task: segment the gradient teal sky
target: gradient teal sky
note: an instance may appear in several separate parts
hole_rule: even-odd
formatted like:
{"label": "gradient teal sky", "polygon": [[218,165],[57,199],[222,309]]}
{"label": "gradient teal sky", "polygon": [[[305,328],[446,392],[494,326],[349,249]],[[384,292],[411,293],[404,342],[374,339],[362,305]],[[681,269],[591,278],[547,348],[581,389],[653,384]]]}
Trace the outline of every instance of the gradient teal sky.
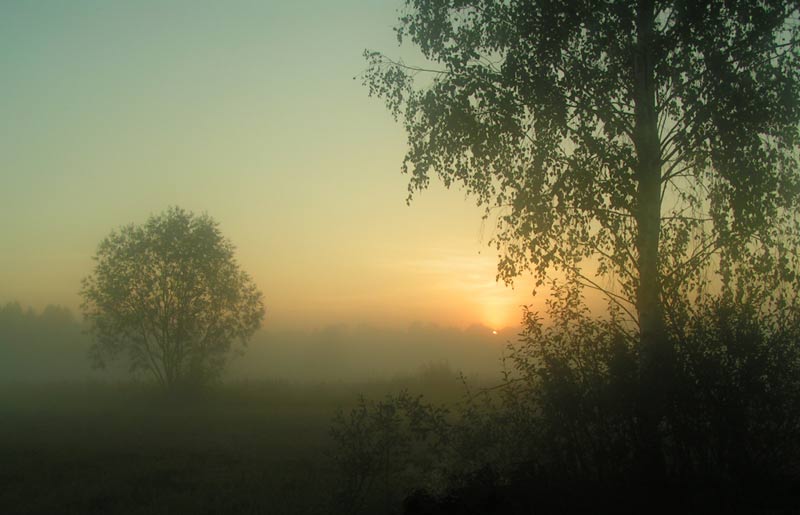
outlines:
{"label": "gradient teal sky", "polygon": [[514,291],[495,283],[496,252],[487,246],[494,227],[482,223],[480,210],[458,190],[446,190],[437,183],[406,207],[406,178],[399,171],[406,144],[405,135],[378,99],[370,99],[357,77],[365,67],[361,52],[366,48],[400,54],[392,29],[401,3],[388,1],[238,2],[83,1],[64,2],[0,2],[0,302],[15,300],[38,308],[53,302],[77,309],[80,278],[88,274],[96,245],[111,229],[130,222],[140,222],[171,205],[209,213],[238,248],[238,258],[265,294],[268,325],[314,327],[336,322],[400,325],[416,321],[462,326],[478,323],[496,327],[518,323],[521,304],[533,302],[527,281],[520,282]]}

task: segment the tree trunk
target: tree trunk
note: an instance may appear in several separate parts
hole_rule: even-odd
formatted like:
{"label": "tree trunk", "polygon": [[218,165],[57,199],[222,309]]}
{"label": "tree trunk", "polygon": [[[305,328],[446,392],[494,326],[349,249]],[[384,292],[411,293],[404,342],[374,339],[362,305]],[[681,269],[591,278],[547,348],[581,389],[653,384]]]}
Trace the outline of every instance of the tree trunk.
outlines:
{"label": "tree trunk", "polygon": [[658,363],[650,363],[651,359],[656,359],[664,350],[659,348],[667,345],[664,335],[664,324],[659,271],[659,247],[661,200],[661,155],[657,108],[655,98],[656,87],[652,51],[654,13],[653,0],[639,0],[637,49],[634,62],[635,144],[638,160],[637,179],[638,183],[636,216],[637,224],[637,244],[639,273],[639,285],[637,293],[637,307],[639,318],[641,351],[646,358],[642,365],[658,367]]}
{"label": "tree trunk", "polygon": [[670,344],[665,334],[664,316],[661,298],[659,270],[659,247],[661,196],[661,156],[656,95],[653,49],[653,29],[655,13],[653,0],[639,0],[637,8],[637,38],[634,56],[634,97],[635,115],[634,142],[638,158],[637,175],[637,203],[636,210],[639,283],[637,293],[637,306],[640,328],[640,364],[639,368],[641,433],[643,446],[642,453],[643,465],[650,474],[662,474],[664,469],[658,434],[658,425],[665,412],[666,394],[671,374]]}

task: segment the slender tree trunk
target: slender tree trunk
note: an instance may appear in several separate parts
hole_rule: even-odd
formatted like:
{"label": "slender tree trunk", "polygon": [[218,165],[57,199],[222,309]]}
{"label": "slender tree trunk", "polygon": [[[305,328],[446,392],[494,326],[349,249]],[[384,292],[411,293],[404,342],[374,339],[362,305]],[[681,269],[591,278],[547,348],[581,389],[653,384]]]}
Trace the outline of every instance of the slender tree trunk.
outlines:
{"label": "slender tree trunk", "polygon": [[[661,154],[655,93],[656,87],[652,51],[652,37],[654,17],[653,0],[640,0],[638,16],[638,34],[634,68],[635,82],[634,92],[635,110],[635,145],[638,158],[637,178],[638,182],[636,216],[638,233],[636,242],[638,251],[639,283],[637,294],[637,309],[639,314],[641,351],[647,355],[660,353],[658,347],[663,345],[664,324],[659,271],[659,245],[661,198]],[[643,362],[650,365],[649,358]]]}
{"label": "slender tree trunk", "polygon": [[663,474],[664,466],[659,441],[658,424],[664,413],[667,389],[671,376],[671,354],[665,332],[659,273],[659,247],[661,196],[661,157],[657,107],[653,49],[653,36],[655,13],[654,0],[639,0],[637,8],[637,38],[634,59],[634,94],[635,116],[634,142],[638,158],[637,179],[638,183],[636,212],[639,279],[637,294],[637,306],[640,328],[640,408],[643,468],[650,474]]}

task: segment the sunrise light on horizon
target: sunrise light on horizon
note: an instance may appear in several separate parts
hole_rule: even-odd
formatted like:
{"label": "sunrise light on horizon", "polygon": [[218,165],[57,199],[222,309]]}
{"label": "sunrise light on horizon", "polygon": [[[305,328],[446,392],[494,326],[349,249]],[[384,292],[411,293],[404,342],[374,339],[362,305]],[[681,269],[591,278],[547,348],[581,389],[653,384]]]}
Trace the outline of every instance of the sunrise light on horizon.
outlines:
{"label": "sunrise light on horizon", "polygon": [[[3,66],[0,131],[0,233],[0,303],[15,301],[39,309],[57,303],[78,312],[80,280],[89,273],[98,243],[112,230],[175,206],[212,216],[237,248],[237,259],[265,294],[266,327],[316,327],[337,323],[401,326],[417,321],[460,327],[481,324],[495,329],[519,324],[522,305],[536,302],[524,277],[512,289],[495,280],[497,253],[490,245],[493,220],[483,221],[483,210],[456,188],[448,190],[436,183],[406,206],[408,178],[400,173],[406,137],[379,100],[366,98],[366,90],[357,77],[364,69],[363,48],[398,50],[390,28],[396,17],[395,5],[353,0],[343,3],[316,2],[313,9],[295,4],[243,3],[230,10],[210,1],[188,4],[82,2],[71,6],[20,2],[4,7],[0,27]],[[355,16],[366,30],[356,35],[348,29]]]}

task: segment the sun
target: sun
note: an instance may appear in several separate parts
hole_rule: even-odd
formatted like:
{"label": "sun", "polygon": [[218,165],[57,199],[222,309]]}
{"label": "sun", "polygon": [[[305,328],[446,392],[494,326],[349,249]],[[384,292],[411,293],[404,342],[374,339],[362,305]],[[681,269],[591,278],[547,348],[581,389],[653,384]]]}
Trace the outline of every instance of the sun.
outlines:
{"label": "sun", "polygon": [[498,333],[497,330],[492,330],[492,334],[495,335],[499,334]]}

